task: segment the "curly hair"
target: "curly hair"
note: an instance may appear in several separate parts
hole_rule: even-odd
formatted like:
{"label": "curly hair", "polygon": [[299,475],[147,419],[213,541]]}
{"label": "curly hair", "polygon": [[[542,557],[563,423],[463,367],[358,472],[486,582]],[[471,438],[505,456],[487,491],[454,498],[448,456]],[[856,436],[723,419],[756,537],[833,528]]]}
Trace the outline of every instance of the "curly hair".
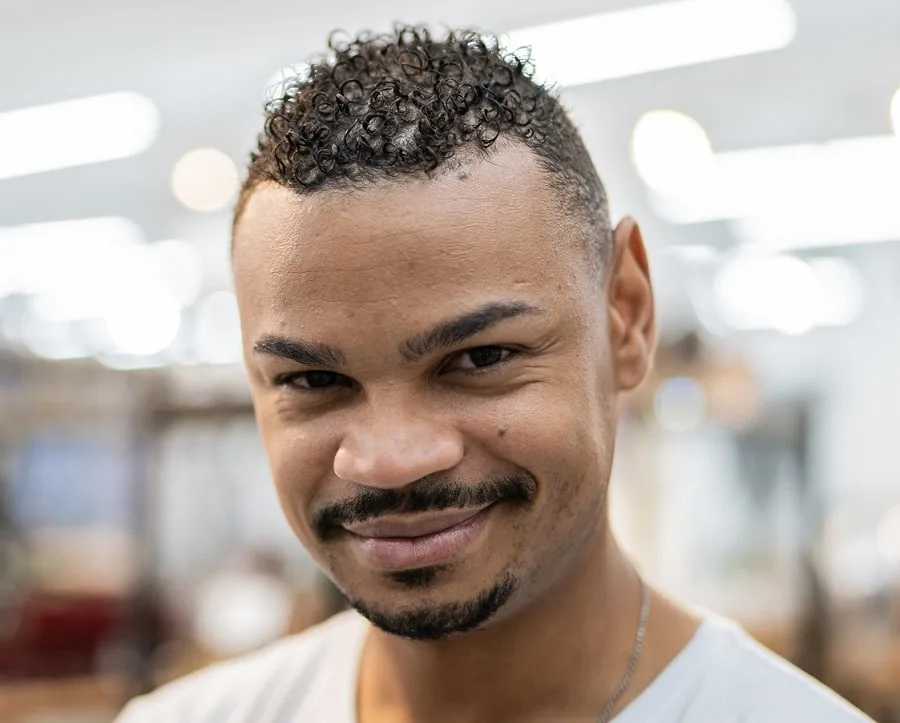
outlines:
{"label": "curly hair", "polygon": [[487,158],[501,139],[523,144],[532,151],[569,213],[576,214],[586,223],[596,262],[604,263],[611,247],[611,230],[606,192],[581,138],[555,93],[535,80],[529,51],[505,51],[496,37],[471,31],[451,31],[441,40],[434,39],[427,28],[400,25],[391,34],[364,34],[346,41],[333,33],[328,42],[329,53],[283,84],[280,95],[267,103],[264,127],[253,152],[235,212],[236,224],[250,195],[259,184],[269,180],[303,195],[326,189],[350,189],[411,175],[432,177],[472,154]]}

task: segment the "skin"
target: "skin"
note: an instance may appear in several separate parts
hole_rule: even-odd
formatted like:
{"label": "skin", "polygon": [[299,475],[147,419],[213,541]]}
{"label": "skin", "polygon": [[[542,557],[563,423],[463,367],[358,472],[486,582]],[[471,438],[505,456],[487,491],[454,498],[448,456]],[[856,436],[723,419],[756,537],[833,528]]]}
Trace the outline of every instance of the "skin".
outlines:
{"label": "skin", "polygon": [[[529,150],[509,143],[486,160],[467,162],[463,173],[380,184],[359,192],[324,191],[303,197],[275,185],[261,186],[250,198],[235,231],[234,275],[255,409],[282,507],[298,538],[347,595],[380,610],[420,609],[471,600],[508,574],[519,582],[507,603],[477,631],[428,642],[412,641],[372,628],[361,663],[357,704],[360,723],[568,720],[594,721],[623,674],[632,648],[640,605],[640,585],[633,567],[617,546],[607,523],[606,494],[614,452],[619,397],[642,383],[651,362],[656,330],[647,257],[638,225],[627,218],[615,230],[614,249],[603,279],[596,279],[585,245],[583,225],[566,215]],[[361,561],[344,534],[325,541],[314,533],[314,511],[367,489],[402,489],[432,474],[463,484],[526,472],[537,482],[534,503],[524,508],[499,503],[488,511],[485,526],[474,544],[424,586],[404,585]],[[648,685],[692,636],[698,621],[656,593],[640,668],[619,709]],[[537,311],[502,320],[457,344],[411,359],[400,351],[441,322],[498,302],[528,305]],[[274,336],[329,345],[342,353],[330,366],[300,364],[260,349],[259,341]],[[472,375],[482,347],[499,347],[517,352]],[[282,384],[284,374],[322,370],[338,376],[302,376]],[[310,392],[304,385],[337,379],[335,384]]]}

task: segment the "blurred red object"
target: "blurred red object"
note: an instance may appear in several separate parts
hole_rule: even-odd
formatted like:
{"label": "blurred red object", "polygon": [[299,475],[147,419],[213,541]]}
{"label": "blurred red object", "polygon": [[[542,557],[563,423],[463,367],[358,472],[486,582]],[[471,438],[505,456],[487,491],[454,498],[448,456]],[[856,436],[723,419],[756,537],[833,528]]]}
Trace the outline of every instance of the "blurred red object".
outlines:
{"label": "blurred red object", "polygon": [[4,611],[3,630],[5,634],[0,634],[0,679],[73,676],[96,673],[99,655],[122,639],[129,620],[130,602],[126,598],[100,594],[46,593],[36,591],[28,594]]}

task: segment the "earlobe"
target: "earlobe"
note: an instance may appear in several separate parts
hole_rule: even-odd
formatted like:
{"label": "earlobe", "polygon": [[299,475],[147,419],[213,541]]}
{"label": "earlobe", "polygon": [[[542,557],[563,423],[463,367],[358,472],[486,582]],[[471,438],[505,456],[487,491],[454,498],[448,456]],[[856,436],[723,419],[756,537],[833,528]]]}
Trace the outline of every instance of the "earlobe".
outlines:
{"label": "earlobe", "polygon": [[613,355],[616,385],[620,391],[629,391],[639,386],[649,371],[655,343],[656,329],[654,301],[647,254],[639,227],[633,219],[627,217],[617,227],[614,236],[615,247],[608,275],[607,296],[609,319],[610,349]]}

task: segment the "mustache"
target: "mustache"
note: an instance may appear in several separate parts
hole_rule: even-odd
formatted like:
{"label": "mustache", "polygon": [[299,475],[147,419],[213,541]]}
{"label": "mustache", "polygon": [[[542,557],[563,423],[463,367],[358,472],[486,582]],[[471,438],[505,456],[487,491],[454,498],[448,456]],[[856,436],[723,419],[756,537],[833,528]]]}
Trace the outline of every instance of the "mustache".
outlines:
{"label": "mustache", "polygon": [[524,472],[515,475],[492,477],[475,484],[464,484],[439,476],[429,476],[398,489],[386,489],[368,488],[356,496],[329,504],[315,511],[312,516],[312,528],[320,540],[326,541],[340,531],[343,525],[364,522],[389,514],[410,514],[449,509],[461,509],[486,506],[502,500],[514,502],[517,506],[528,507],[534,502],[537,490],[536,479],[529,473]]}

